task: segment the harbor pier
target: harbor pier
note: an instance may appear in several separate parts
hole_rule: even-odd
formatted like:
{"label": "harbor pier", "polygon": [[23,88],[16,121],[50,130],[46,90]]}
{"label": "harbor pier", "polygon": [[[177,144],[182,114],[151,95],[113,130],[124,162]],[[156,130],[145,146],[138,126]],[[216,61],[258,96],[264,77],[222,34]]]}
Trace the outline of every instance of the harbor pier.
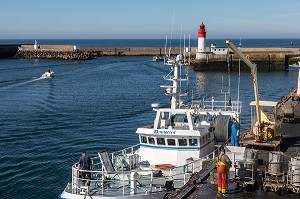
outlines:
{"label": "harbor pier", "polygon": [[[49,45],[17,44],[15,45],[0,45],[0,57],[13,57],[25,59],[51,59],[74,60],[86,60],[93,59],[105,56],[164,56],[166,52],[164,47],[110,47],[84,48],[74,45]],[[289,64],[292,64],[300,60],[300,48],[240,48],[241,52],[244,54],[255,63],[257,64],[258,71],[282,71],[287,69]],[[238,70],[240,64],[242,70],[247,70],[243,62],[240,63],[238,57],[232,53],[230,57],[226,54],[215,54],[211,52],[205,53],[203,55],[200,59],[196,59],[197,50],[196,46],[189,49],[191,53],[190,58],[195,71],[228,71],[228,61],[232,62],[230,63],[231,70]],[[183,49],[177,47],[171,48],[171,56],[174,56],[180,53],[183,53]],[[189,55],[186,52],[186,57]]]}
{"label": "harbor pier", "polygon": [[[300,59],[300,48],[240,48],[240,51],[253,62],[257,64],[258,71],[282,71],[288,69],[288,65],[295,62]],[[238,70],[239,66],[241,67],[241,70],[248,70],[248,68],[243,62],[239,62],[238,56],[230,52],[230,57],[226,54],[221,54],[205,53],[202,58],[194,60],[193,61],[194,70],[199,71],[207,71],[216,70],[221,71],[219,70],[228,71],[228,61],[230,64],[230,70]]]}

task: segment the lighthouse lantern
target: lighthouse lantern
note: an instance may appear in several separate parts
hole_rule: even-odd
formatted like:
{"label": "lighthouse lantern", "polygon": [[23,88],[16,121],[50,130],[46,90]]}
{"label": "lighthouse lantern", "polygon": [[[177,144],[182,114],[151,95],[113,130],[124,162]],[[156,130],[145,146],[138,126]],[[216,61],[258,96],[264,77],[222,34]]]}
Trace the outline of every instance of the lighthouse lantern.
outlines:
{"label": "lighthouse lantern", "polygon": [[198,31],[198,48],[197,52],[202,53],[206,52],[205,51],[206,43],[206,33],[205,24],[202,22],[200,25],[200,27]]}

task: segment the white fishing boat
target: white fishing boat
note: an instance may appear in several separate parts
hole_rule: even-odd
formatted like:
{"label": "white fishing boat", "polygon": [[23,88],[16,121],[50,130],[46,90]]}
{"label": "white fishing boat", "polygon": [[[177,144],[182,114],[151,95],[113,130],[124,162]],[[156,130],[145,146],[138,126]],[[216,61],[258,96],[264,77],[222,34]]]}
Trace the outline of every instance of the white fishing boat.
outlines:
{"label": "white fishing boat", "polygon": [[54,76],[54,72],[50,70],[46,71],[44,74],[43,73],[41,77],[44,78],[50,78]]}
{"label": "white fishing boat", "polygon": [[97,156],[92,158],[93,168],[91,171],[91,179],[82,179],[79,174],[83,170],[78,170],[77,163],[73,164],[71,168],[72,173],[71,178],[71,182],[68,183],[60,197],[65,199],[94,198],[157,198],[161,199],[169,192],[174,192],[174,190],[183,186],[194,173],[201,170],[203,166],[210,160],[214,159],[215,153],[215,143],[216,139],[225,141],[228,137],[228,126],[231,118],[234,117],[238,118],[241,108],[241,103],[233,100],[229,106],[227,101],[215,101],[213,97],[209,102],[203,100],[197,101],[193,100],[188,106],[182,99],[189,93],[182,88],[184,84],[188,82],[188,74],[181,75],[186,67],[182,65],[181,60],[182,56],[177,56],[175,62],[170,62],[171,72],[163,78],[168,81],[172,82],[172,85],[160,86],[165,89],[165,94],[171,97],[170,108],[161,108],[159,104],[152,104],[152,107],[156,114],[153,124],[150,126],[138,128],[135,133],[139,136],[139,144],[130,147],[110,154],[106,151],[100,151]]}
{"label": "white fishing boat", "polygon": [[288,66],[288,70],[299,70],[300,68],[300,61],[296,62],[298,63],[291,64]]}

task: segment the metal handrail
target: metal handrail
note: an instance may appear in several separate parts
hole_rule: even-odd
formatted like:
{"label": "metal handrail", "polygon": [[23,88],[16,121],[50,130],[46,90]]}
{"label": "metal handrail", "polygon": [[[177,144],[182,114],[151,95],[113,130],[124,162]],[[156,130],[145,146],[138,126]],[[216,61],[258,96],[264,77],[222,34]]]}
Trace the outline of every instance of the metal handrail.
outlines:
{"label": "metal handrail", "polygon": [[[117,191],[121,193],[123,189],[123,195],[128,195],[131,193],[125,190],[126,187],[130,186],[131,179],[127,177],[131,174],[132,171],[120,171],[108,172],[104,172],[103,169],[99,170],[86,170],[78,169],[75,163],[72,167],[72,181],[71,185],[72,193],[75,194],[79,194],[81,186],[82,181],[89,181],[91,185],[89,190],[98,190],[102,193],[100,194],[103,195],[107,192]],[[154,182],[159,182],[158,179],[165,179],[165,176],[157,177],[153,177],[153,172],[157,170],[147,170],[148,174],[146,175],[139,174],[147,182],[146,184],[150,186],[150,190],[143,189],[145,188],[141,186],[136,187],[146,193],[151,191],[152,193],[152,188],[154,184],[159,184]],[[91,179],[86,179],[79,176],[79,172],[90,172],[91,174]],[[117,188],[105,187],[106,184],[110,183],[114,183],[116,182],[120,182],[121,187]],[[117,176],[121,178],[116,178]]]}
{"label": "metal handrail", "polygon": [[[126,187],[130,186],[131,181],[129,177],[132,171],[122,171],[104,172],[103,164],[102,166],[101,163],[97,163],[93,164],[94,169],[96,165],[98,169],[92,170],[88,170],[78,169],[76,164],[72,165],[72,176],[71,191],[75,194],[79,194],[81,185],[83,181],[89,180],[91,185],[90,190],[98,190],[98,195],[100,192],[103,196],[107,192],[117,191],[121,193],[123,189],[123,195],[129,195],[130,191],[126,191]],[[188,167],[192,167],[192,173],[193,173],[203,170],[201,162],[205,160],[213,161],[218,153],[220,148],[220,147],[214,150],[214,151],[199,159],[181,166],[169,170],[169,177],[175,179],[179,176],[183,176],[184,180],[183,179],[182,185],[186,184],[186,179],[189,179],[191,173],[188,173]],[[165,177],[168,173],[164,176],[154,177],[153,173],[158,170],[150,170],[140,172],[146,172],[147,174],[139,174],[145,180],[146,184],[150,186],[149,190],[143,189],[145,188],[137,185],[137,189],[141,190],[144,192],[152,192],[152,187],[156,184],[160,184],[162,177],[165,181]],[[127,151],[134,152],[134,148],[140,146],[137,144],[119,151],[112,153],[112,156],[116,154],[125,155]],[[79,176],[80,172],[91,172],[91,179],[85,179]],[[117,188],[106,187],[106,183],[115,183],[119,182],[121,186]],[[97,157],[94,157],[93,160],[97,160]],[[176,173],[173,172],[176,171]]]}

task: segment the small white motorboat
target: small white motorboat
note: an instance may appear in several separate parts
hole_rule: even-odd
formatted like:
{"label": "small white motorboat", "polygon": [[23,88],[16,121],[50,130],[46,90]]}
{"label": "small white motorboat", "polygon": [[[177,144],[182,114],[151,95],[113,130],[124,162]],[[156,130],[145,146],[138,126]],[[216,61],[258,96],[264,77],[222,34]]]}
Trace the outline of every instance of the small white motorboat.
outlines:
{"label": "small white motorboat", "polygon": [[152,60],[155,61],[160,62],[158,61],[163,61],[166,59],[163,57],[161,57],[157,55],[155,56],[154,56]]}
{"label": "small white motorboat", "polygon": [[50,70],[49,70],[43,74],[42,77],[43,78],[49,78],[54,77],[54,72]]}

